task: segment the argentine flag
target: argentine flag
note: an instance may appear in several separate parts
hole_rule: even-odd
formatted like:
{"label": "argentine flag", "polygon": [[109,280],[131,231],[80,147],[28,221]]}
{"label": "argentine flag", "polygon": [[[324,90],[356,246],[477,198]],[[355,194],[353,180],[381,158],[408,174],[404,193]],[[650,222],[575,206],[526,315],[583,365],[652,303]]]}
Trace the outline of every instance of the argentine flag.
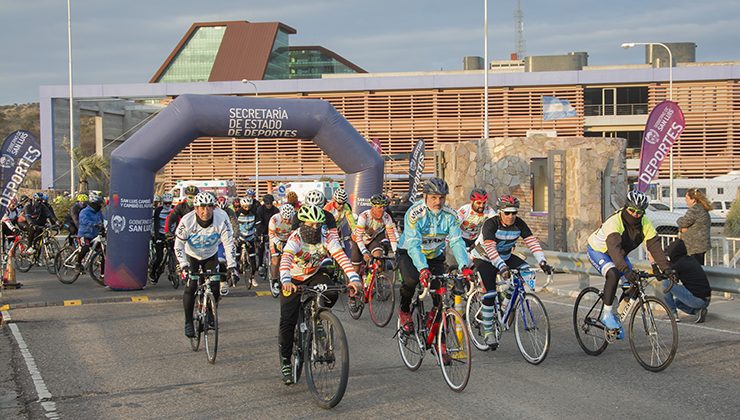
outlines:
{"label": "argentine flag", "polygon": [[576,117],[576,109],[572,106],[568,100],[562,99],[552,96],[542,96],[543,110],[543,119],[546,121],[572,117]]}

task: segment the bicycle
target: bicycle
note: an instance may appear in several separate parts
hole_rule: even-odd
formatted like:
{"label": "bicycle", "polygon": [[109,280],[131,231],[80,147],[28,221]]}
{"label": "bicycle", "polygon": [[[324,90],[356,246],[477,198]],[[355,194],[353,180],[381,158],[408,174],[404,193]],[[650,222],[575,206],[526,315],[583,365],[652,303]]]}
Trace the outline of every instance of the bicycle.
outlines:
{"label": "bicycle", "polygon": [[240,251],[238,262],[240,272],[244,281],[245,285],[248,290],[252,288],[253,281],[256,269],[256,253],[255,249],[257,245],[254,241],[246,241],[241,237],[239,238],[241,253]]}
{"label": "bicycle", "polygon": [[78,256],[82,250],[82,246],[75,246],[65,245],[56,255],[54,259],[55,270],[58,280],[65,284],[73,284],[79,277],[83,271],[88,273],[95,282],[102,286],[105,286],[103,273],[105,262],[105,232],[101,229],[96,237],[92,240],[88,251],[81,261],[82,271],[77,269]]}
{"label": "bicycle", "polygon": [[59,234],[61,227],[60,225],[45,227],[35,226],[32,228],[41,230],[34,240],[34,251],[29,254],[30,247],[28,243],[28,239],[21,235],[17,235],[11,248],[14,266],[21,272],[29,272],[32,266],[37,264],[45,267],[50,274],[56,274],[55,263],[55,256],[61,250],[55,236]]}
{"label": "bicycle", "polygon": [[199,349],[201,338],[203,334],[208,363],[214,364],[216,359],[218,343],[218,314],[217,309],[218,305],[212,290],[220,288],[220,282],[226,273],[191,273],[189,277],[186,281],[198,281],[198,287],[195,294],[195,303],[193,311],[193,324],[195,336],[190,338],[191,349],[195,352]]}
{"label": "bicycle", "polygon": [[[541,300],[532,292],[528,292],[524,286],[530,277],[534,277],[534,272],[528,269],[520,269],[510,268],[512,289],[510,299],[506,305],[502,305],[499,292],[494,297],[494,307],[493,328],[497,344],[493,347],[486,344],[484,340],[485,331],[483,326],[482,309],[482,303],[483,297],[486,292],[480,278],[475,286],[471,288],[467,300],[465,321],[473,344],[479,350],[484,351],[496,349],[504,331],[509,330],[513,324],[517,346],[522,357],[528,362],[534,365],[540,364],[546,357],[549,351],[550,343],[550,323],[548,314]],[[497,281],[497,285],[508,285],[509,281]]]}
{"label": "bicycle", "polygon": [[[431,280],[440,279],[440,288],[431,291],[428,285],[419,293],[421,286],[417,285],[417,290],[412,299],[411,306],[411,315],[414,322],[414,328],[411,332],[407,332],[399,320],[396,335],[402,361],[409,370],[416,371],[421,366],[426,350],[430,349],[436,356],[446,383],[453,391],[462,392],[469,381],[471,366],[470,340],[462,315],[452,307],[454,300],[454,295],[461,293],[465,279],[453,272],[447,274],[431,276]],[[438,303],[428,313],[424,311],[423,299],[431,292],[440,296]]]}
{"label": "bicycle", "polygon": [[366,275],[366,281],[363,295],[350,298],[348,302],[349,313],[354,320],[359,319],[363,311],[365,304],[368,304],[371,318],[374,324],[379,327],[385,327],[390,321],[393,315],[395,304],[395,295],[394,291],[395,279],[395,270],[386,271],[383,268],[388,261],[395,261],[394,257],[383,256],[379,257],[371,256],[370,261],[367,266],[369,270]]}
{"label": "bicycle", "polygon": [[[662,371],[670,365],[675,356],[678,345],[678,330],[675,317],[664,302],[656,297],[645,295],[645,288],[649,283],[648,278],[659,280],[658,276],[642,271],[637,271],[638,280],[630,284],[627,290],[623,289],[619,302],[626,302],[623,307],[617,309],[617,313],[622,324],[627,320],[628,337],[631,351],[641,366],[647,370],[655,372]],[[608,345],[616,340],[618,330],[607,330],[601,321],[603,310],[603,292],[594,287],[587,287],[581,291],[576,300],[573,313],[573,324],[577,341],[586,354],[596,356],[602,353]],[[660,323],[656,322],[654,313],[657,307],[666,312],[670,324],[670,328],[659,328]],[[645,344],[637,341],[642,338],[646,338]],[[667,293],[672,287],[672,282],[665,292]]]}
{"label": "bicycle", "polygon": [[[178,288],[180,284],[179,272],[178,267],[178,263],[174,253],[174,238],[170,237],[165,237],[167,238],[157,239],[152,241],[153,244],[164,242],[163,251],[163,256],[162,260],[154,273],[156,279],[158,279],[167,270],[167,278],[171,283],[174,289]],[[154,256],[150,256],[150,261],[154,261],[156,254]]]}
{"label": "bicycle", "polygon": [[[331,309],[323,306],[324,295],[329,292],[345,293],[347,289],[347,285],[333,285],[320,284],[313,286],[297,285],[297,292],[301,292],[299,315],[294,332],[294,337],[292,367],[293,383],[297,383],[301,375],[301,369],[305,370],[306,382],[313,397],[319,406],[327,409],[336,406],[341,400],[346,390],[349,374],[349,354],[346,336],[343,326]],[[334,373],[338,373],[338,378],[331,378]]]}

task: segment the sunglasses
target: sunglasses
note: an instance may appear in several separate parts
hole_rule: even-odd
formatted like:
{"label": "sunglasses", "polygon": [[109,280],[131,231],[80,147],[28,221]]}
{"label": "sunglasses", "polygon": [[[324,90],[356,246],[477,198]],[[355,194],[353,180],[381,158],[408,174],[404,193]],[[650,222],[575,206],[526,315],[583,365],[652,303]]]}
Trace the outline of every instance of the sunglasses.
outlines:
{"label": "sunglasses", "polygon": [[628,207],[627,210],[633,213],[640,215],[644,214],[645,212],[644,210],[632,207]]}
{"label": "sunglasses", "polygon": [[518,212],[516,211],[504,211],[503,213],[506,215],[517,215]]}

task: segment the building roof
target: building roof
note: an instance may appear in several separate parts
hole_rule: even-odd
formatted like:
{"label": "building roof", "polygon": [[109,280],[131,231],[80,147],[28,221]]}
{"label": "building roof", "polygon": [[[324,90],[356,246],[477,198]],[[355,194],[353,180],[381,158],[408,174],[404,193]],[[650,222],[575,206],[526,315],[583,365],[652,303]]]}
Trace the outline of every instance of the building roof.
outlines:
{"label": "building roof", "polygon": [[209,82],[226,81],[233,81],[245,79],[252,80],[262,80],[265,73],[270,55],[278,30],[291,34],[298,33],[294,28],[279,22],[254,23],[246,21],[228,21],[224,22],[197,22],[192,25],[150,80],[150,83],[157,83],[189,40],[200,27],[227,26],[214,61],[208,80]]}
{"label": "building roof", "polygon": [[332,58],[350,68],[358,73],[367,73],[367,71],[346,59],[333,51],[321,46],[290,46],[288,50],[293,51],[309,50],[318,51],[327,57]]}

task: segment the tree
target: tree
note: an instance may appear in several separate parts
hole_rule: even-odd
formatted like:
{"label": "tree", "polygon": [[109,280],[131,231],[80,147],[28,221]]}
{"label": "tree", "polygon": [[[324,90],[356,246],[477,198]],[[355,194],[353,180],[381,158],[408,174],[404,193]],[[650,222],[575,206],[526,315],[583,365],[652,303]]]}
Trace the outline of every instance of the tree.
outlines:
{"label": "tree", "polygon": [[[104,157],[96,154],[90,155],[85,155],[81,146],[77,146],[71,152],[74,158],[76,174],[78,178],[78,191],[85,191],[89,190],[89,181],[93,179],[99,182],[104,183],[108,181],[110,177],[109,163]],[[69,148],[68,143],[64,147],[69,153]]]}

